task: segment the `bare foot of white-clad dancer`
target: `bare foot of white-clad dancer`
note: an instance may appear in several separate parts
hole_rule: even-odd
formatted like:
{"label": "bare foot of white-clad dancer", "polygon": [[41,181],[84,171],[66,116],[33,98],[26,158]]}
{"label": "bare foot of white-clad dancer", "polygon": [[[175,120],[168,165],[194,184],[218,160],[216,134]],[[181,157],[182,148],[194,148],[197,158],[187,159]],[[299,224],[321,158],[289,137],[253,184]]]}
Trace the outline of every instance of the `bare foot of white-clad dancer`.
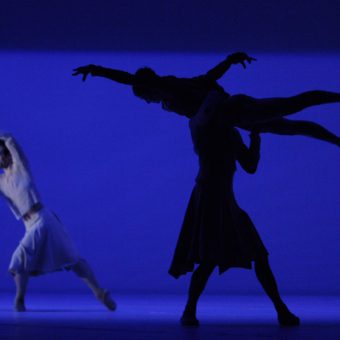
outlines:
{"label": "bare foot of white-clad dancer", "polygon": [[117,309],[117,305],[115,301],[113,300],[109,291],[105,289],[102,289],[97,295],[96,293],[96,298],[105,306],[111,311],[115,311]]}
{"label": "bare foot of white-clad dancer", "polygon": [[20,298],[16,297],[14,301],[14,311],[19,312],[25,312],[26,310],[24,299],[25,298]]}

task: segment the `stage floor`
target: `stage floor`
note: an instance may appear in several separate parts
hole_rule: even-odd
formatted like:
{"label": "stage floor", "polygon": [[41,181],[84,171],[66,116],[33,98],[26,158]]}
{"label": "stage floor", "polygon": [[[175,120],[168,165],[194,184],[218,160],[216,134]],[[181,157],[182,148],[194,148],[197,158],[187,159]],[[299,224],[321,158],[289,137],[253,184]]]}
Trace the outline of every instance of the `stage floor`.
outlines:
{"label": "stage floor", "polygon": [[198,316],[202,325],[198,328],[184,328],[179,325],[178,321],[185,302],[185,296],[169,295],[133,295],[129,296],[123,295],[114,296],[118,304],[117,312],[108,312],[90,295],[40,295],[30,294],[26,300],[28,311],[24,313],[16,313],[12,311],[12,303],[13,297],[9,295],[0,295],[1,302],[0,309],[0,339],[33,339],[37,340],[68,339],[149,339],[153,340],[174,339],[256,339],[262,338],[273,339],[340,339],[340,297],[287,296],[285,300],[290,307],[301,319],[302,323],[300,327],[292,328],[282,328],[277,325],[276,316],[270,303],[265,296],[204,296],[199,306]]}

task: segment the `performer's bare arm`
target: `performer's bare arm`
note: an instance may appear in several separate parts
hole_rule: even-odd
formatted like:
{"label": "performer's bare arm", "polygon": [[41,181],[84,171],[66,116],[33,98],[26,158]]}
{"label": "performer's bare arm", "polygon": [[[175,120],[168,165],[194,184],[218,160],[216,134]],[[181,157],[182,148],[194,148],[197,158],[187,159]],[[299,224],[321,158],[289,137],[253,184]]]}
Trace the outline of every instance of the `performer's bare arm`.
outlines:
{"label": "performer's bare arm", "polygon": [[88,75],[103,77],[114,81],[119,83],[128,85],[132,85],[134,80],[134,75],[129,73],[125,71],[118,70],[104,67],[91,64],[88,65],[79,67],[75,69],[74,70],[73,76],[82,75],[82,80],[85,81]]}
{"label": "performer's bare arm", "polygon": [[224,60],[217,65],[206,73],[206,75],[214,80],[217,80],[221,78],[229,69],[233,64],[241,64],[245,69],[246,67],[246,62],[251,63],[252,61],[256,61],[256,59],[247,55],[246,53],[242,52],[237,52],[230,55]]}
{"label": "performer's bare arm", "polygon": [[12,136],[13,135],[7,134],[2,134],[1,136],[0,134],[0,139],[4,141],[7,148],[11,155],[14,167],[19,168],[19,167],[23,169],[27,170],[28,166],[28,163],[20,147]]}

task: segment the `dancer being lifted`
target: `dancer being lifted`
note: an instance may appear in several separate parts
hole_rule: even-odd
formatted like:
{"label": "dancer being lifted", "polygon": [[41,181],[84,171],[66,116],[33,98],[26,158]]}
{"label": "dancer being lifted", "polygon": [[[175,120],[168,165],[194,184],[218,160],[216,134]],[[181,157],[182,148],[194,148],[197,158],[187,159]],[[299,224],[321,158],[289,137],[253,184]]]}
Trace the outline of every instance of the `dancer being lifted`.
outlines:
{"label": "dancer being lifted", "polygon": [[[89,75],[107,78],[116,82],[132,86],[134,94],[149,103],[160,103],[163,109],[191,118],[197,113],[210,91],[215,91],[221,94],[214,99],[209,99],[215,102],[214,106],[224,117],[224,123],[240,127],[250,131],[255,129],[260,132],[268,132],[283,135],[303,135],[323,140],[339,146],[340,138],[320,125],[309,121],[291,120],[282,117],[296,113],[311,106],[329,103],[340,102],[340,93],[316,90],[306,92],[290,97],[257,99],[246,95],[229,95],[217,82],[228,70],[234,64],[241,64],[246,68],[246,62],[251,63],[255,59],[242,52],[238,52],[230,55],[223,61],[203,75],[190,78],[180,78],[173,76],[159,76],[151,69],[146,67],[138,69],[135,75],[124,71],[93,65],[82,66],[75,69],[73,75],[82,75],[84,81]],[[218,98],[219,104],[215,105]]]}
{"label": "dancer being lifted", "polygon": [[[263,288],[275,307],[280,325],[287,326],[297,326],[300,322],[298,317],[291,313],[280,296],[276,282],[268,261],[268,253],[248,215],[239,207],[234,196],[233,187],[233,177],[236,170],[236,161],[248,173],[255,174],[260,156],[260,135],[254,132],[250,134],[250,145],[247,149],[239,133],[234,127],[224,127],[220,122],[220,116],[207,116],[204,107],[190,121],[190,129],[195,150],[199,158],[199,170],[194,188],[192,192],[169,272],[175,278],[193,271],[190,284],[187,303],[181,319],[182,326],[198,326],[199,322],[196,317],[197,303],[213,270],[218,267],[220,274],[233,267],[251,269],[254,262],[256,276]],[[199,266],[194,270],[196,264]]]}
{"label": "dancer being lifted", "polygon": [[0,176],[0,191],[9,204],[16,218],[22,220],[25,226],[26,232],[13,254],[9,267],[9,272],[13,275],[16,286],[16,296],[14,304],[14,310],[21,312],[26,310],[25,303],[26,289],[30,276],[40,275],[64,269],[71,270],[88,285],[97,299],[101,302],[110,310],[116,310],[116,304],[112,299],[108,291],[103,289],[98,283],[94,274],[88,263],[80,257],[64,226],[56,215],[42,204],[32,178],[27,161],[18,145],[10,135],[0,135],[0,168],[4,171]]}

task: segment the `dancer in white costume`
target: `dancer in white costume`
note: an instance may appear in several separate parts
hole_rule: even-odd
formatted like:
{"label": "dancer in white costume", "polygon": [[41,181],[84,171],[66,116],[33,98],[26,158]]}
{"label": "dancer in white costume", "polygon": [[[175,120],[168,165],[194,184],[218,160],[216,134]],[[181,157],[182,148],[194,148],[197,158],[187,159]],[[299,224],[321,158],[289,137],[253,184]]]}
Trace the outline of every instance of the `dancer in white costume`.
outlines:
{"label": "dancer in white costume", "polygon": [[9,135],[1,134],[0,139],[0,168],[4,170],[0,177],[0,191],[8,203],[16,218],[23,221],[26,231],[25,235],[14,252],[9,267],[9,271],[13,275],[17,290],[14,305],[15,311],[25,311],[25,295],[29,277],[66,269],[71,270],[86,283],[96,297],[100,301],[110,310],[116,310],[116,302],[110,297],[110,293],[99,285],[94,274],[86,261],[80,257],[73,243],[59,218],[42,204],[35,186],[25,157],[15,140]]}

